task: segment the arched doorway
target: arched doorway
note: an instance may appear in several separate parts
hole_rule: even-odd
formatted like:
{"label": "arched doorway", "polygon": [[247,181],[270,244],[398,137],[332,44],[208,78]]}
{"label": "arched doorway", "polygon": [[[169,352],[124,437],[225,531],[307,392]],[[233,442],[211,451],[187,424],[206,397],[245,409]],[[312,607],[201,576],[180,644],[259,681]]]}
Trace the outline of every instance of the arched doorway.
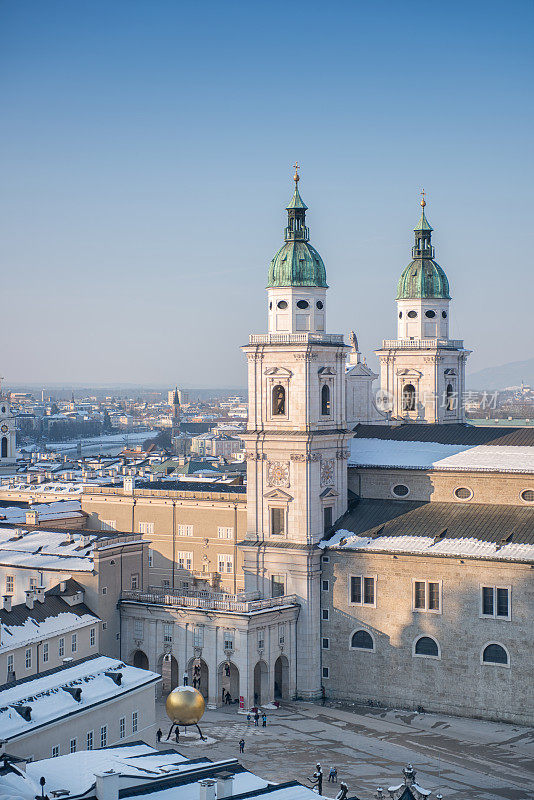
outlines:
{"label": "arched doorway", "polygon": [[173,690],[180,683],[178,663],[175,657],[170,654],[163,654],[158,660],[158,671],[162,677],[162,693],[166,694]]}
{"label": "arched doorway", "polygon": [[189,685],[194,686],[195,684],[194,679],[197,679],[196,687],[201,693],[206,701],[208,700],[209,692],[209,667],[203,659],[191,659],[189,662],[187,673],[188,672]]}
{"label": "arched doorway", "polygon": [[149,669],[149,661],[147,655],[141,650],[136,650],[133,655],[132,662],[134,667],[147,670]]}
{"label": "arched doorway", "polygon": [[240,690],[240,678],[239,671],[235,664],[228,661],[224,661],[219,665],[218,672],[218,702],[223,702],[223,689],[225,694],[229,692],[232,701],[239,700]]}
{"label": "arched doorway", "polygon": [[276,660],[275,664],[274,683],[274,687],[275,699],[289,699],[289,661],[285,655],[280,655]]}
{"label": "arched doorway", "polygon": [[255,665],[254,672],[254,703],[258,705],[269,702],[268,675],[268,665],[262,660]]}

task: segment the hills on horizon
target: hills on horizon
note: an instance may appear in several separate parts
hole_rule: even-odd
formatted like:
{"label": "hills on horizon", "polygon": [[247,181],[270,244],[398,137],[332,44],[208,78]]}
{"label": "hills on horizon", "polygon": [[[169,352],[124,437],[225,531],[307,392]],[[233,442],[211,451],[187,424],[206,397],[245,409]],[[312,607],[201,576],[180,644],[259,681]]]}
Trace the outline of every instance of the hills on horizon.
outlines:
{"label": "hills on horizon", "polygon": [[469,389],[478,390],[501,390],[509,386],[518,386],[522,383],[532,386],[534,385],[534,357],[526,360],[510,362],[494,367],[489,367],[467,375],[466,381]]}

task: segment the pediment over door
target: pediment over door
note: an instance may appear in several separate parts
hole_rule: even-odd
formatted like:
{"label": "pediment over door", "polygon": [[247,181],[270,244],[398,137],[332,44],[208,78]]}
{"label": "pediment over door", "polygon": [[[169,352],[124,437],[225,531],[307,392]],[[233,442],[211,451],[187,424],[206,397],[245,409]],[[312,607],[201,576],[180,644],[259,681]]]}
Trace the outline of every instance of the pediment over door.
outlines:
{"label": "pediment over door", "polygon": [[264,374],[268,376],[282,377],[287,378],[291,377],[293,373],[289,369],[282,367],[270,367],[264,370]]}
{"label": "pediment over door", "polygon": [[293,497],[287,493],[279,489],[274,489],[274,490],[267,492],[263,495],[265,499],[273,499],[287,501],[292,501]]}

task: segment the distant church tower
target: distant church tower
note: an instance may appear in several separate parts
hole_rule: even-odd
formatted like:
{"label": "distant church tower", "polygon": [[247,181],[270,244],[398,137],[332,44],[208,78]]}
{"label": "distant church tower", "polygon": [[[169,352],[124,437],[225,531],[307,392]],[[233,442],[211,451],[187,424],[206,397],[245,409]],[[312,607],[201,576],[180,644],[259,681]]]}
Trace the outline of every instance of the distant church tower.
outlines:
{"label": "distant church tower", "polygon": [[431,242],[432,229],[425,216],[426,203],[423,196],[421,217],[415,229],[415,243],[412,249],[412,260],[402,273],[398,284],[397,299],[397,339],[383,341],[382,348],[376,351],[380,361],[381,375],[381,391],[389,397],[392,418],[409,422],[428,423],[454,423],[465,422],[463,399],[465,388],[465,364],[470,351],[464,349],[463,340],[449,339],[449,309],[450,303],[449,284],[446,274],[434,259],[434,248]]}
{"label": "distant church tower", "polygon": [[326,270],[320,255],[310,244],[305,216],[307,208],[298,190],[299,174],[295,172],[295,190],[287,209],[288,217],[284,243],[270,264],[267,291],[268,334],[250,335],[249,344],[243,348],[248,360],[248,385],[249,411],[247,432],[240,437],[245,441],[247,462],[247,502],[248,524],[246,541],[240,545],[244,555],[245,589],[259,591],[263,597],[296,593],[301,604],[297,628],[298,670],[296,678],[299,697],[317,697],[320,692],[320,551],[316,544],[347,508],[347,442],[351,438],[346,421],[344,371],[348,349],[341,334],[326,334]]}
{"label": "distant church tower", "polygon": [[12,471],[13,466],[16,462],[17,457],[16,446],[16,419],[11,408],[8,400],[0,388],[0,473],[6,473]]}

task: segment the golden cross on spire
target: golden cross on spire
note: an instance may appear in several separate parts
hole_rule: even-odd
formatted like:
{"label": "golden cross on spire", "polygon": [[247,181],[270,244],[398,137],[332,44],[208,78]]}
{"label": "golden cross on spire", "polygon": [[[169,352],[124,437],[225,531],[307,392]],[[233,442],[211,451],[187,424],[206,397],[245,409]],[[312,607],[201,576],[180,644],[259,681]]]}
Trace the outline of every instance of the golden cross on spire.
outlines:
{"label": "golden cross on spire", "polygon": [[298,172],[299,166],[297,160],[293,166],[295,170],[294,179],[296,186],[298,183],[298,182],[300,179]]}
{"label": "golden cross on spire", "polygon": [[420,195],[421,193],[422,198],[421,203],[420,203],[423,209],[426,205],[425,194],[426,194],[424,189],[422,189]]}

